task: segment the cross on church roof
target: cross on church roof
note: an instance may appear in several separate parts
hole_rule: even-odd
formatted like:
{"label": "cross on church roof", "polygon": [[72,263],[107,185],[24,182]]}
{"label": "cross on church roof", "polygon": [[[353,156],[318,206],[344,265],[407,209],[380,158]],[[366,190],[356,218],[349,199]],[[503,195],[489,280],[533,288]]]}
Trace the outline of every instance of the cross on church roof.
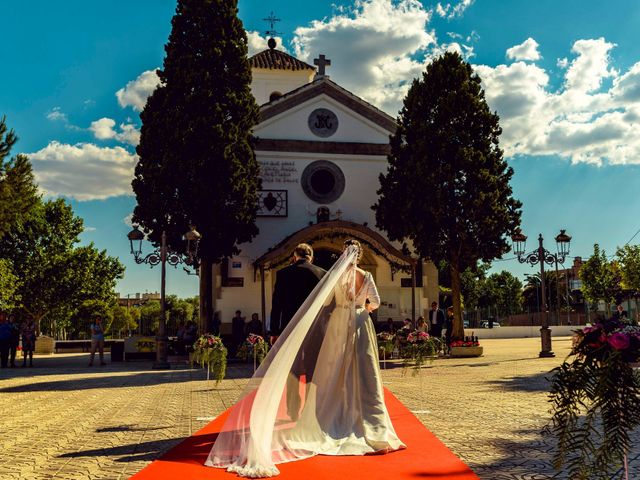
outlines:
{"label": "cross on church roof", "polygon": [[331,65],[331,60],[327,59],[326,59],[324,54],[320,54],[318,58],[314,59],[314,65],[318,66],[318,69],[317,76],[325,76],[325,67]]}

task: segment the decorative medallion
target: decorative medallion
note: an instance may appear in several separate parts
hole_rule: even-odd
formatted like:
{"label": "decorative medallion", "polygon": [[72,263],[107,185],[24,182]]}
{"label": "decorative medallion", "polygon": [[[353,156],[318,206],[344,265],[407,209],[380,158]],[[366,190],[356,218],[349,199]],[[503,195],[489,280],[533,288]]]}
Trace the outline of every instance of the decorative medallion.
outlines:
{"label": "decorative medallion", "polygon": [[257,216],[264,217],[288,217],[288,201],[287,190],[260,190],[258,193],[258,205]]}
{"label": "decorative medallion", "polygon": [[308,126],[312,133],[319,137],[324,138],[330,137],[337,131],[339,124],[337,116],[330,110],[323,108],[319,108],[311,112],[308,119]]}
{"label": "decorative medallion", "polygon": [[345,177],[342,171],[337,165],[332,162],[323,160],[310,163],[304,170],[302,174],[301,182],[304,193],[312,200],[318,203],[323,204],[332,203],[341,196],[345,189]]}

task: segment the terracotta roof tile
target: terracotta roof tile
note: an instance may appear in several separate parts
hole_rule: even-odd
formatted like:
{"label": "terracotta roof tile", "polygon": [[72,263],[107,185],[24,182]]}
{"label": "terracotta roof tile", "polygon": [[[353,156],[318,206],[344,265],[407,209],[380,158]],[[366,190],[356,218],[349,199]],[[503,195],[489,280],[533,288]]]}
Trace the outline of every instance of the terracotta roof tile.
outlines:
{"label": "terracotta roof tile", "polygon": [[249,58],[249,61],[252,68],[275,69],[298,71],[296,70],[314,70],[316,68],[282,51],[274,49],[267,49]]}

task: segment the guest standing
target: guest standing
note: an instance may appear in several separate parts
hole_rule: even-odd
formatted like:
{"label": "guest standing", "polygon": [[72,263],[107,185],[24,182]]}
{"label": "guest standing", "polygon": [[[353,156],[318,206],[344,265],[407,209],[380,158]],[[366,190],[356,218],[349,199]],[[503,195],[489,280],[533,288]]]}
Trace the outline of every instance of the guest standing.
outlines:
{"label": "guest standing", "polygon": [[231,352],[234,356],[239,347],[245,339],[245,317],[242,317],[240,310],[237,310],[232,320],[232,347],[233,351]]}
{"label": "guest standing", "polygon": [[445,316],[443,311],[438,308],[438,303],[434,301],[431,305],[431,310],[429,313],[429,320],[431,336],[439,338],[442,336],[442,331],[445,321]]}
{"label": "guest standing", "polygon": [[12,336],[10,344],[9,361],[12,368],[16,368],[15,360],[18,348],[20,341],[20,331],[19,327],[15,321],[15,315],[11,314],[8,317],[8,322],[11,328],[11,332]]}
{"label": "guest standing", "polygon": [[445,324],[445,341],[446,347],[445,349],[447,353],[450,351],[450,347],[452,336],[453,330],[454,316],[454,312],[453,305],[447,308]]}
{"label": "guest standing", "polygon": [[253,334],[263,336],[264,333],[262,323],[259,318],[258,313],[253,313],[251,320],[247,325],[246,330],[246,336]]}
{"label": "guest standing", "polygon": [[36,328],[35,323],[32,318],[28,318],[22,325],[21,333],[22,339],[23,358],[23,362],[22,367],[26,367],[27,361],[27,357],[29,357],[29,367],[33,367],[33,354],[35,349],[36,339]]}
{"label": "guest standing", "polygon": [[428,328],[425,320],[424,317],[420,316],[417,321],[416,326],[416,330],[420,332],[427,332]]}
{"label": "guest standing", "polygon": [[12,336],[12,329],[7,320],[6,316],[4,312],[0,312],[0,367],[5,369],[8,365],[9,352]]}
{"label": "guest standing", "polygon": [[94,359],[96,351],[97,349],[99,351],[100,361],[100,365],[107,365],[104,361],[104,331],[102,325],[102,318],[99,316],[97,316],[94,321],[91,325],[91,350],[89,366],[92,366]]}
{"label": "guest standing", "polygon": [[395,332],[395,327],[394,322],[392,318],[388,318],[386,326],[386,331],[392,334],[396,333]]}

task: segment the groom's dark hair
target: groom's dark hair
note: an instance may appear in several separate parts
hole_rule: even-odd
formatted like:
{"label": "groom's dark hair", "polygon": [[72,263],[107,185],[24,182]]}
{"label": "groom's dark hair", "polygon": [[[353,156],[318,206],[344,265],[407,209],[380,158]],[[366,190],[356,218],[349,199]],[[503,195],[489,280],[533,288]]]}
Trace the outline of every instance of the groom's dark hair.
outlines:
{"label": "groom's dark hair", "polygon": [[297,245],[294,251],[294,253],[297,257],[305,259],[310,260],[313,258],[313,250],[311,246],[305,243],[302,243]]}

